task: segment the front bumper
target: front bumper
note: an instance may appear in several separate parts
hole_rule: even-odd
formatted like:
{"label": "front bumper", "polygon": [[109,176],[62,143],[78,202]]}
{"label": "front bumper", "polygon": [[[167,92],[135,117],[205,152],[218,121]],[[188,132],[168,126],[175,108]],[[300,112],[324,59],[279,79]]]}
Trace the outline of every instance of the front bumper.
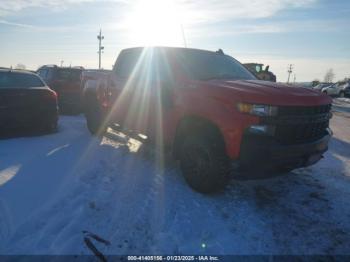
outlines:
{"label": "front bumper", "polygon": [[293,169],[313,165],[321,159],[323,154],[328,150],[328,144],[332,133],[328,130],[321,139],[302,144],[284,145],[279,143],[272,137],[257,135],[246,133],[243,137],[238,164],[241,170],[265,170],[288,169]]}

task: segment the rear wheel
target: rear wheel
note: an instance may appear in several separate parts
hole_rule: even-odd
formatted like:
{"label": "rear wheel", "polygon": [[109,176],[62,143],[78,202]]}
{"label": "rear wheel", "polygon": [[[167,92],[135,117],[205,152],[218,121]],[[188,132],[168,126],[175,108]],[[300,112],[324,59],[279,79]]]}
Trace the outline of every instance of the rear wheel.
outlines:
{"label": "rear wheel", "polygon": [[182,172],[188,184],[195,190],[202,193],[211,193],[223,189],[228,182],[230,170],[229,165],[229,161],[221,142],[216,135],[209,133],[207,134],[193,134],[186,137],[181,148],[180,164]]}
{"label": "rear wheel", "polygon": [[99,135],[104,134],[107,128],[107,126],[105,122],[105,120],[101,111],[98,105],[95,104],[95,106],[92,106],[87,109],[85,113],[87,124],[87,126],[91,134],[95,135]]}

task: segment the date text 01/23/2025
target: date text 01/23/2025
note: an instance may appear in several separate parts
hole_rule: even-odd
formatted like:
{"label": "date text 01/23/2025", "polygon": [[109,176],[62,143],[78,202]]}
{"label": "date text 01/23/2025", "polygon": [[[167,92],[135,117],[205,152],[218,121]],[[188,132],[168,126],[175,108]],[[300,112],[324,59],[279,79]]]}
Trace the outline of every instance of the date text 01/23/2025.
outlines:
{"label": "date text 01/23/2025", "polygon": [[203,255],[199,256],[128,256],[127,259],[129,261],[219,261],[219,257],[215,256],[210,256]]}

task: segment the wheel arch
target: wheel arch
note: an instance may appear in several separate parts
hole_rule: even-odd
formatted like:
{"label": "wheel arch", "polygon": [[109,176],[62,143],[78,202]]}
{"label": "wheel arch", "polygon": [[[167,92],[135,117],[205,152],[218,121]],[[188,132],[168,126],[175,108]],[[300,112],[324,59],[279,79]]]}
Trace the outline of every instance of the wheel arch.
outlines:
{"label": "wheel arch", "polygon": [[217,124],[210,120],[206,118],[199,116],[191,115],[187,115],[182,118],[178,123],[176,130],[175,136],[173,142],[173,152],[175,159],[178,159],[180,154],[181,146],[187,134],[194,133],[194,132],[200,134],[210,133],[216,136],[218,140],[219,146],[220,144],[226,152],[225,141],[223,134]]}

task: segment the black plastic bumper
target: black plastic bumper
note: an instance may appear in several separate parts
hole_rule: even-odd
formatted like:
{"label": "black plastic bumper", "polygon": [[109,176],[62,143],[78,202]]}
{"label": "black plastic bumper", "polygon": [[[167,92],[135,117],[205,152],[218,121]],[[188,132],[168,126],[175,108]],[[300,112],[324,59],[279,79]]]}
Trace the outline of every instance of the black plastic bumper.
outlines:
{"label": "black plastic bumper", "polygon": [[58,112],[56,106],[48,106],[50,107],[36,108],[24,108],[20,109],[16,108],[12,109],[7,109],[3,111],[0,111],[0,130],[7,130],[19,128],[35,128],[44,124],[57,122],[58,118]]}
{"label": "black plastic bumper", "polygon": [[328,132],[320,139],[307,143],[292,145],[283,145],[277,142],[273,137],[261,136],[262,135],[245,134],[241,146],[241,151],[239,161],[239,167],[243,170],[253,170],[287,169],[293,169],[313,165],[321,159],[324,152],[328,151],[328,143],[331,136]]}

